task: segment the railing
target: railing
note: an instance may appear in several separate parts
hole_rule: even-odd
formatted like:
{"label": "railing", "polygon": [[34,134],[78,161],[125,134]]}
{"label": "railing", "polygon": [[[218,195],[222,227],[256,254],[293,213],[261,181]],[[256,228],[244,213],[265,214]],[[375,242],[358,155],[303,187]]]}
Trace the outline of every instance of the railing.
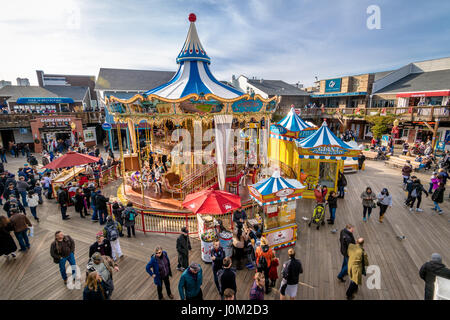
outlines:
{"label": "railing", "polygon": [[0,114],[0,128],[17,127],[29,127],[29,122],[37,117],[47,116],[69,116],[74,117],[81,118],[84,124],[91,123],[102,123],[104,120],[104,113],[97,111],[93,112],[59,112],[46,114],[36,113],[12,114]]}
{"label": "railing", "polygon": [[[189,231],[189,235],[194,236],[198,235],[198,226],[197,215],[193,213],[185,213],[157,212],[149,210],[135,209],[138,214],[135,227],[139,231],[146,233],[175,234],[181,234],[181,228],[186,227]],[[232,219],[234,213],[230,212],[222,215],[214,215],[215,218],[222,220],[223,226],[228,230],[234,230]],[[242,209],[246,211],[248,219],[254,218],[256,213],[258,213],[258,206],[252,203],[243,205]],[[111,203],[109,206],[109,214],[111,214]]]}
{"label": "railing", "polygon": [[111,182],[112,182],[120,178],[120,174],[119,165],[115,165],[101,172],[99,180],[99,186],[102,188]]}
{"label": "railing", "polygon": [[327,118],[330,117],[334,118],[338,117],[351,118],[363,118],[366,116],[383,114],[390,115],[394,115],[403,120],[412,121],[416,120],[431,121],[438,119],[450,119],[450,106],[405,106],[407,107],[367,108],[306,108],[308,109],[300,108],[300,116],[307,118],[308,117],[323,117]]}

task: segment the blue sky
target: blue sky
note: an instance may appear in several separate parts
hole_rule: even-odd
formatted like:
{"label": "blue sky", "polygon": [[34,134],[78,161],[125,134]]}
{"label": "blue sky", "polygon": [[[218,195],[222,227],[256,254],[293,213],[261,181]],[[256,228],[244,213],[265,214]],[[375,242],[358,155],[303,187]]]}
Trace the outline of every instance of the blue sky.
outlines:
{"label": "blue sky", "polygon": [[[28,77],[32,84],[37,84],[35,70],[43,70],[47,73],[88,74],[97,76],[100,67],[160,70],[176,70],[175,59],[184,42],[189,27],[188,14],[193,11],[197,16],[196,26],[203,46],[212,60],[211,68],[219,80],[229,80],[232,74],[269,79],[279,79],[292,83],[312,84],[316,75],[319,79],[368,72],[389,70],[414,61],[450,56],[450,1],[434,0],[420,1],[392,0],[213,0],[56,0],[17,0],[13,1],[0,1],[0,37],[2,44],[0,55],[0,78],[14,82],[16,77]],[[365,11],[369,5],[379,5],[381,12],[381,30],[369,30],[365,24],[369,15]]]}

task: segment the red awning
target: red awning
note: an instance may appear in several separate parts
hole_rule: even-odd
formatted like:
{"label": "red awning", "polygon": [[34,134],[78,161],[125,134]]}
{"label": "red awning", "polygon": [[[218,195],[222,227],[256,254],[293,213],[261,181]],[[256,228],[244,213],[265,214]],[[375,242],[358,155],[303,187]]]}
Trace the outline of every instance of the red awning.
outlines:
{"label": "red awning", "polygon": [[401,97],[405,98],[412,97],[427,97],[446,96],[450,96],[450,90],[444,90],[440,91],[435,91],[421,92],[401,93],[397,94],[396,96],[397,98]]}
{"label": "red awning", "polygon": [[81,165],[98,162],[100,158],[74,152],[67,152],[67,153],[51,162],[42,168],[51,169],[53,169],[69,167]]}

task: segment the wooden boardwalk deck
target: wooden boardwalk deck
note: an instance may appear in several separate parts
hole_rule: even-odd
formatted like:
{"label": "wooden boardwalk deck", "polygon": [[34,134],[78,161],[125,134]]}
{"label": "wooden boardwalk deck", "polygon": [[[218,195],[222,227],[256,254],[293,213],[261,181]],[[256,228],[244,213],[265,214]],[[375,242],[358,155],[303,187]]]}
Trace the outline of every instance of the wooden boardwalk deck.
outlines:
{"label": "wooden boardwalk deck", "polygon": [[[311,217],[313,200],[299,200],[297,219],[299,227],[299,239],[296,245],[297,256],[302,262],[304,271],[299,280],[314,287],[300,286],[297,299],[331,300],[344,299],[347,285],[339,282],[336,278],[343,260],[339,250],[339,233],[329,232],[334,228],[341,230],[347,222],[355,225],[355,235],[366,238],[365,248],[368,254],[370,264],[379,266],[381,273],[381,289],[369,290],[365,284],[360,289],[356,299],[422,299],[424,283],[418,276],[419,267],[429,259],[433,252],[438,252],[442,255],[444,263],[450,264],[449,202],[447,197],[442,207],[446,213],[440,216],[431,212],[432,201],[424,198],[422,207],[425,211],[421,213],[411,213],[403,206],[404,194],[401,188],[400,170],[387,168],[380,162],[367,161],[365,172],[348,175],[349,191],[344,200],[339,199],[336,224],[332,227],[327,225],[319,230],[309,228],[302,217]],[[52,200],[39,207],[38,214],[41,218],[41,223],[35,227],[35,235],[31,240],[31,251],[19,254],[15,260],[7,261],[3,257],[0,261],[0,299],[19,300],[37,299],[54,300],[83,298],[81,290],[70,290],[63,284],[58,268],[49,255],[49,250],[56,229],[72,236],[76,243],[75,257],[84,277],[85,266],[88,260],[88,248],[95,240],[95,233],[100,230],[100,225],[79,218],[70,207],[71,220],[62,221],[56,205]],[[120,263],[120,271],[114,275],[115,290],[112,299],[157,299],[156,287],[144,269],[155,246],[160,245],[168,251],[174,275],[170,282],[175,298],[179,299],[177,285],[181,273],[176,270],[175,235],[144,234],[138,233],[137,238],[121,238],[121,244],[125,257]],[[360,194],[369,184],[377,193],[386,186],[393,195],[394,205],[387,213],[383,225],[378,222],[378,208],[374,212],[370,221],[362,222],[362,206],[359,198]],[[200,261],[200,241],[192,240],[193,248],[190,261],[201,262],[204,271],[203,292],[206,300],[219,299],[214,283],[210,266]],[[247,299],[254,271],[243,270],[237,272],[238,282],[237,299]],[[276,252],[282,261],[287,260],[287,249]],[[116,186],[110,184],[104,193],[114,195]],[[278,299],[277,290],[273,290],[265,299]],[[400,242],[396,235],[405,235],[406,239]],[[428,178],[421,180],[427,184]]]}

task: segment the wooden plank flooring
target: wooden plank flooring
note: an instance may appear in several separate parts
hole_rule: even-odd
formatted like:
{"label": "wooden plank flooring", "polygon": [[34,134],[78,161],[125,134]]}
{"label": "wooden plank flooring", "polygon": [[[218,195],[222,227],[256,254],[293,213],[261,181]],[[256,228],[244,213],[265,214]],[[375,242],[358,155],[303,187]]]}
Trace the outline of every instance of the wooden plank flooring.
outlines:
{"label": "wooden plank flooring", "polygon": [[[318,230],[309,227],[302,217],[310,218],[314,201],[305,199],[298,200],[297,223],[299,227],[299,237],[295,249],[305,269],[299,280],[314,287],[299,286],[297,299],[334,300],[344,299],[347,285],[339,282],[336,278],[342,263],[339,247],[339,231],[348,223],[355,225],[355,236],[366,238],[365,248],[368,254],[370,264],[379,266],[381,273],[381,289],[369,290],[364,283],[356,298],[373,300],[386,299],[422,299],[424,283],[418,276],[419,267],[430,258],[432,252],[440,252],[446,265],[450,265],[449,203],[448,194],[442,207],[446,213],[440,216],[430,210],[432,203],[430,199],[424,198],[421,206],[425,211],[421,213],[410,212],[403,205],[405,195],[401,188],[400,170],[385,167],[382,162],[366,161],[366,171],[347,176],[349,184],[346,198],[338,201],[336,224],[332,227],[327,225]],[[74,212],[73,206],[68,210],[73,219],[62,222],[59,210],[53,200],[38,207],[41,223],[35,227],[35,235],[31,240],[31,251],[19,254],[15,260],[0,259],[0,299],[20,300],[39,299],[49,300],[82,299],[82,290],[70,290],[63,284],[58,267],[49,256],[49,250],[55,231],[60,230],[72,236],[76,243],[75,257],[84,281],[85,267],[88,261],[88,248],[95,240],[95,234],[101,229],[99,225],[80,218]],[[137,238],[121,238],[121,247],[126,257],[119,262],[120,271],[114,275],[115,290],[112,299],[134,299],[138,300],[157,299],[156,287],[146,272],[145,267],[156,245],[161,245],[168,251],[173,272],[171,288],[175,298],[179,299],[177,286],[181,273],[176,271],[177,259],[175,248],[176,235],[145,234],[138,232]],[[359,195],[369,184],[377,194],[384,186],[388,188],[393,196],[393,208],[389,208],[383,224],[378,223],[378,209],[374,209],[371,219],[366,223],[362,221],[362,207]],[[211,266],[200,261],[200,241],[192,239],[193,249],[189,260],[200,262],[204,271],[203,292],[206,300],[220,299],[213,280]],[[238,299],[247,299],[254,271],[243,270],[238,272]],[[119,181],[105,189],[104,194],[114,195]],[[287,259],[287,249],[276,252],[282,263]],[[265,299],[278,299],[278,290],[274,289]],[[424,186],[428,188],[428,177],[420,175]],[[402,241],[397,239],[397,235],[405,235],[406,239]],[[337,234],[330,231],[334,228],[338,229]]]}

